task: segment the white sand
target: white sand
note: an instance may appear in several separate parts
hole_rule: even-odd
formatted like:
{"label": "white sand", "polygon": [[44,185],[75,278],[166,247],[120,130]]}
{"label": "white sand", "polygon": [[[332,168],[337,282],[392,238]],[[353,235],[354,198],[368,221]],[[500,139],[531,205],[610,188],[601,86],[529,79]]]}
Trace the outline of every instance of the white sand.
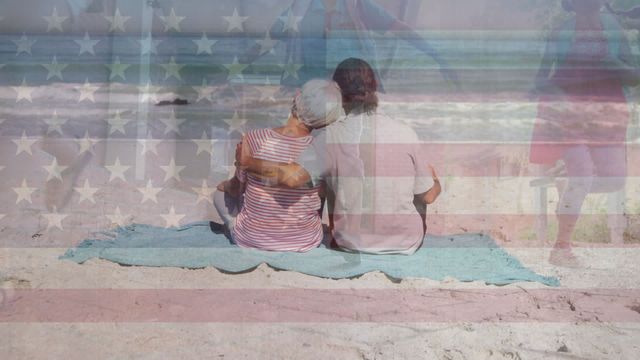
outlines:
{"label": "white sand", "polygon": [[[400,358],[471,359],[636,359],[640,353],[640,324],[637,319],[624,323],[585,322],[578,321],[509,323],[484,322],[412,323],[205,323],[5,323],[0,325],[0,351],[13,359],[88,358],[144,358],[153,359],[182,357],[191,358],[296,358],[377,359]],[[192,270],[165,268],[124,267],[101,260],[92,260],[83,265],[56,259],[65,249],[4,249],[0,256],[1,272],[4,279],[5,296],[11,297],[11,288],[70,289],[287,289],[302,288],[325,289],[501,289],[477,282],[462,283],[452,279],[444,282],[421,279],[409,279],[395,285],[380,273],[372,273],[355,280],[325,280],[290,272],[275,271],[263,265],[248,274],[226,275],[214,269]],[[529,266],[546,274],[559,276],[565,289],[583,289],[587,292],[610,288],[638,288],[640,249],[579,249],[580,260],[592,262],[588,268],[570,270],[545,266],[546,249],[508,249]],[[545,287],[536,283],[520,283],[506,287],[532,289]],[[569,353],[556,352],[564,345]],[[567,306],[558,300],[558,307]]]}

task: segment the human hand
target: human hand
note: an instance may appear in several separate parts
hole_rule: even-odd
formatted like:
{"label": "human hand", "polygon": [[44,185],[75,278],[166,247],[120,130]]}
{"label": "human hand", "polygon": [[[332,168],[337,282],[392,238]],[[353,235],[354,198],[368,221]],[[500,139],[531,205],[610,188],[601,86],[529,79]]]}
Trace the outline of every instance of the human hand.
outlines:
{"label": "human hand", "polygon": [[451,68],[451,66],[444,60],[439,57],[435,59],[439,66],[439,71],[444,80],[449,83],[454,85],[457,91],[461,91],[462,89],[460,81],[457,72]]}
{"label": "human hand", "polygon": [[428,165],[432,175],[432,180],[433,178],[434,182],[439,182],[439,179],[433,166],[432,165]]}
{"label": "human hand", "polygon": [[243,168],[248,166],[251,159],[251,154],[250,156],[248,145],[246,142],[246,137],[244,134],[241,142],[236,145],[235,158],[235,166]]}
{"label": "human hand", "polygon": [[423,204],[428,205],[433,204],[442,192],[442,188],[439,179],[433,166],[429,165],[428,166],[431,172],[432,177],[434,184],[427,192],[422,195],[422,200]]}
{"label": "human hand", "polygon": [[224,180],[226,181],[223,181],[217,185],[217,190],[223,192],[228,192],[229,185],[229,181],[228,180]]}
{"label": "human hand", "polygon": [[456,91],[461,91],[462,87],[458,76],[456,71],[449,68],[445,66],[441,66],[439,70],[444,79],[455,87]]}

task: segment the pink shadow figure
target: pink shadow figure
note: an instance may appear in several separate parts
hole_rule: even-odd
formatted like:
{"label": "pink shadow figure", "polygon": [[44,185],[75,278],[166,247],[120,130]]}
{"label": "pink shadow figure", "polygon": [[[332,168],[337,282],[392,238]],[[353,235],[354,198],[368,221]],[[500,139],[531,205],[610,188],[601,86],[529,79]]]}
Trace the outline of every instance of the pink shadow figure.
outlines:
{"label": "pink shadow figure", "polygon": [[[551,34],[536,80],[536,93],[539,97],[538,114],[533,133],[530,157],[531,163],[544,165],[547,169],[546,173],[554,179],[559,195],[556,215],[559,225],[558,232],[549,262],[557,265],[577,266],[578,262],[572,252],[571,240],[586,196],[591,193],[610,193],[624,189],[627,173],[626,136],[630,118],[625,91],[628,86],[636,86],[640,78],[631,56],[630,49],[621,27],[613,14],[603,11],[606,2],[601,0],[565,0],[563,4],[564,9],[575,14]],[[613,229],[621,237],[625,228]]]}

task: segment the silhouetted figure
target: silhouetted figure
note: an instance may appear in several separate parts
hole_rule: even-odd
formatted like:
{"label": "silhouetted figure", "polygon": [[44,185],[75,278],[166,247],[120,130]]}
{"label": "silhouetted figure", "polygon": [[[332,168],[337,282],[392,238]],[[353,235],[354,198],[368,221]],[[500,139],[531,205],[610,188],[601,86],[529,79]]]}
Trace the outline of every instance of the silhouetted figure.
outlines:
{"label": "silhouetted figure", "polygon": [[607,8],[613,13],[620,16],[626,17],[632,19],[640,19],[640,6],[635,7],[625,11],[616,10],[611,7],[611,6],[607,4]]}
{"label": "silhouetted figure", "polygon": [[551,170],[551,175],[558,178],[557,184],[560,197],[556,211],[559,227],[555,246],[550,259],[552,263],[571,266],[578,264],[571,251],[571,238],[581,211],[583,203],[588,193],[614,192],[624,188],[626,173],[626,135],[630,117],[625,91],[626,86],[637,84],[640,78],[633,62],[628,43],[616,18],[612,14],[600,12],[606,1],[600,0],[567,0],[562,3],[566,10],[576,13],[567,22],[553,32],[548,42],[542,64],[536,79],[536,91],[539,96],[538,118],[534,130],[531,148],[531,163],[547,165]]}
{"label": "silhouetted figure", "polygon": [[[313,78],[330,78],[336,66],[343,60],[350,57],[363,59],[370,63],[379,80],[379,62],[375,39],[372,35],[376,32],[381,33],[392,31],[398,39],[405,40],[415,48],[432,59],[437,63],[444,78],[459,87],[458,77],[435,49],[406,23],[390,14],[373,0],[295,0],[276,21],[268,32],[272,39],[282,39],[286,44],[284,65],[301,66],[296,72],[284,72],[281,80],[282,84],[297,87]],[[251,63],[265,52],[260,46],[256,46],[239,60],[243,63]]]}

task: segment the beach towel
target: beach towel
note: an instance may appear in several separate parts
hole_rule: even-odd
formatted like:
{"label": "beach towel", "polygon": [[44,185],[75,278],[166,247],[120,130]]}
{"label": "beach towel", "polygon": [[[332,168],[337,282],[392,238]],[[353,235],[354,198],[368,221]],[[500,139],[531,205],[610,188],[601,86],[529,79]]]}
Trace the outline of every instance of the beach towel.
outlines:
{"label": "beach towel", "polygon": [[198,222],[181,227],[168,229],[146,225],[135,224],[102,233],[110,239],[87,239],[74,248],[70,249],[60,258],[82,264],[90,259],[97,258],[124,265],[155,267],[176,267],[194,269],[213,267],[226,273],[241,273],[250,271],[264,263],[278,270],[294,271],[317,277],[336,279],[357,277],[370,272],[380,271],[395,280],[410,278],[426,278],[440,281],[446,278],[454,278],[462,282],[482,281],[488,284],[505,285],[517,282],[537,282],[550,286],[560,286],[556,278],[539,275],[523,266],[517,259],[498,246],[490,236],[479,234],[470,234],[447,236],[427,236],[422,247],[413,256],[399,255],[373,255],[349,253],[320,246],[306,253],[281,253],[242,248],[232,245],[224,235],[212,232],[209,222]]}

